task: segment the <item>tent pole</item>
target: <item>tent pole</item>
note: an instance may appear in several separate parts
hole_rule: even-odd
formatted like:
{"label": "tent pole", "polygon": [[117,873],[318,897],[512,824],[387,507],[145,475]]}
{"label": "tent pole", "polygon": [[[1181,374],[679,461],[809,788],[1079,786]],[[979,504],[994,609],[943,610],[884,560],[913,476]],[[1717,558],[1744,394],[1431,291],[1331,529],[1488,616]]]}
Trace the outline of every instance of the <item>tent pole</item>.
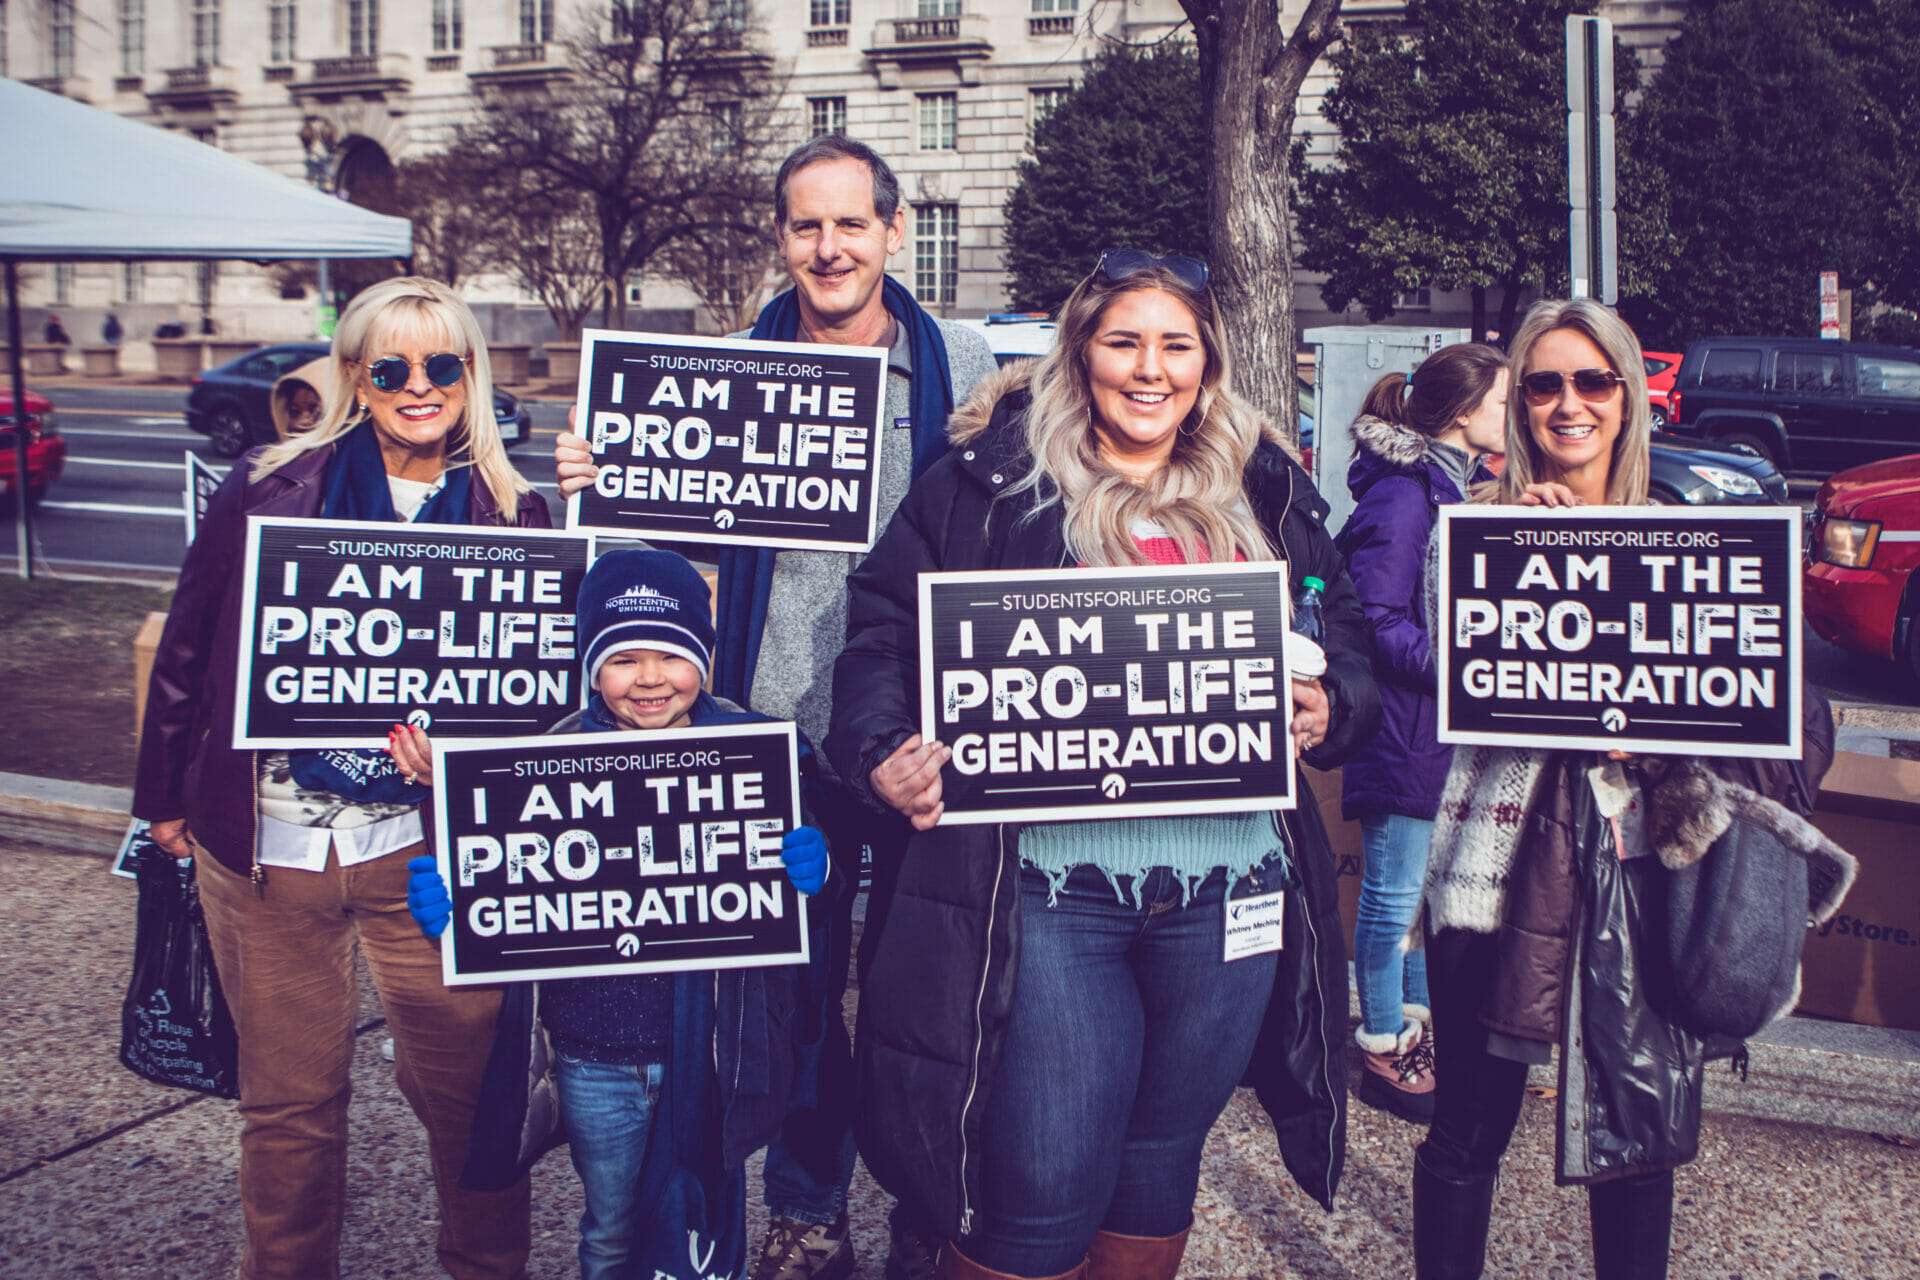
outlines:
{"label": "tent pole", "polygon": [[14,489],[20,578],[26,580],[32,579],[32,532],[28,496],[28,455],[27,408],[22,329],[18,296],[18,260],[9,256],[5,261],[5,277],[7,296],[9,353],[11,378],[15,451],[15,480]]}

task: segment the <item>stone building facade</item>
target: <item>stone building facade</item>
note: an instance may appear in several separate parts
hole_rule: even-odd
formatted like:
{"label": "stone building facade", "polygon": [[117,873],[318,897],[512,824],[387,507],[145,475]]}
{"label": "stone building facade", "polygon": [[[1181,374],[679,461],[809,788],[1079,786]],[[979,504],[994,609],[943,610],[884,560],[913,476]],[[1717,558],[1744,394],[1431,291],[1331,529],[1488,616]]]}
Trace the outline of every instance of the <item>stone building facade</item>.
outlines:
{"label": "stone building facade", "polygon": [[[343,190],[399,160],[439,149],[488,85],[556,80],[567,74],[555,37],[593,11],[583,0],[0,0],[0,73],[160,126],[179,130],[293,177],[310,172],[302,125],[324,122],[334,142],[315,176]],[[1182,25],[1177,0],[732,0],[751,9],[768,51],[789,73],[793,138],[835,129],[870,142],[896,164],[909,205],[908,243],[892,269],[932,310],[950,316],[980,315],[1006,307],[1001,212],[1033,124],[1107,41],[1160,39]],[[313,303],[281,298],[266,272],[239,264],[156,264],[34,268],[27,297],[38,313],[57,309],[81,341],[111,306],[136,338],[166,319],[196,317],[204,298],[223,332],[274,339],[307,332]],[[1601,7],[1650,63],[1679,20],[1685,0],[1607,0]],[[482,279],[468,290],[499,338],[541,337],[545,313],[505,282]],[[1328,81],[1322,66],[1301,94],[1298,128],[1316,153],[1332,150],[1317,108]],[[629,281],[629,301],[655,311],[689,310],[691,297],[666,280]],[[1458,323],[1464,298],[1409,297],[1412,322]],[[1401,0],[1347,0],[1346,21],[1392,21]],[[1330,321],[1309,275],[1297,281],[1302,323]],[[1295,22],[1306,0],[1283,0],[1283,23]]]}

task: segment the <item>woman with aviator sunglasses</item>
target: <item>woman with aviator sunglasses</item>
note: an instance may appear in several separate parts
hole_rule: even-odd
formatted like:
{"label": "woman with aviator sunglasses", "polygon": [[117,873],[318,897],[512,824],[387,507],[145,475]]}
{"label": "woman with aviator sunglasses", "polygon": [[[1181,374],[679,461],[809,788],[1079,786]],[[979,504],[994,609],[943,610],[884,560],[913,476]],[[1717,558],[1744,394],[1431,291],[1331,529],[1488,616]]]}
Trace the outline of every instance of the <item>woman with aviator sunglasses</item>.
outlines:
{"label": "woman with aviator sunglasses", "polygon": [[[869,557],[850,575],[848,641],[835,666],[829,755],[869,804],[901,813],[914,829],[860,995],[861,1153],[883,1182],[948,1237],[936,1273],[947,1280],[1008,1276],[1172,1280],[1184,1254],[1204,1141],[1238,1084],[1251,1080],[1274,1119],[1282,1155],[1304,1189],[1330,1206],[1344,1156],[1345,966],[1330,846],[1310,796],[1295,810],[1003,825],[943,825],[940,776],[951,749],[918,736],[917,580],[920,573],[1285,560],[1296,593],[1310,576],[1325,582],[1326,672],[1295,683],[1280,711],[1308,762],[1336,765],[1373,731],[1379,713],[1361,607],[1322,522],[1327,509],[1276,428],[1233,394],[1225,335],[1202,261],[1111,249],[1061,308],[1055,351],[986,380],[948,422],[955,448],[917,480]],[[1280,892],[1284,946],[1226,961],[1226,911]]]}
{"label": "woman with aviator sunglasses", "polygon": [[439,1261],[453,1277],[522,1276],[529,1246],[527,1184],[495,1194],[459,1189],[475,1100],[500,998],[498,988],[443,986],[437,949],[423,944],[407,913],[407,861],[425,846],[419,804],[430,794],[382,753],[344,751],[242,752],[226,746],[233,719],[244,547],[248,515],[547,528],[548,508],[509,464],[495,424],[487,351],[475,317],[455,293],[435,280],[398,277],[357,294],[338,323],[320,421],[286,440],[252,451],[215,494],[187,556],[154,666],[141,743],[134,812],[150,821],[153,840],[174,857],[194,857],[207,928],[240,1039],[240,1186],[247,1236],[241,1274],[247,1278],[335,1276],[343,1210],[356,947],[365,954],[393,1035],[398,1085],[426,1129],[440,1207]]}
{"label": "woman with aviator sunglasses", "polygon": [[[1416,1153],[1413,1184],[1417,1280],[1469,1280],[1482,1274],[1499,1164],[1517,1121],[1530,1065],[1546,1063],[1557,1045],[1561,1060],[1556,1180],[1588,1186],[1595,1271],[1600,1280],[1656,1280],[1667,1275],[1675,1169],[1693,1159],[1698,1149],[1700,1088],[1707,1045],[1662,1015],[1663,955],[1641,913],[1662,894],[1665,868],[1705,852],[1680,845],[1696,840],[1704,773],[1807,812],[1832,753],[1832,727],[1826,704],[1808,690],[1803,761],[1683,760],[1541,749],[1461,747],[1453,755],[1430,845],[1423,909],[1428,981],[1441,1061],[1432,1126]],[[1517,393],[1509,399],[1504,471],[1473,500],[1554,507],[1648,503],[1650,418],[1641,351],[1631,330],[1603,305],[1582,300],[1538,303],[1516,333],[1508,360]],[[1425,564],[1430,633],[1438,595],[1437,539]],[[1597,792],[1632,795],[1614,819],[1601,816]]]}

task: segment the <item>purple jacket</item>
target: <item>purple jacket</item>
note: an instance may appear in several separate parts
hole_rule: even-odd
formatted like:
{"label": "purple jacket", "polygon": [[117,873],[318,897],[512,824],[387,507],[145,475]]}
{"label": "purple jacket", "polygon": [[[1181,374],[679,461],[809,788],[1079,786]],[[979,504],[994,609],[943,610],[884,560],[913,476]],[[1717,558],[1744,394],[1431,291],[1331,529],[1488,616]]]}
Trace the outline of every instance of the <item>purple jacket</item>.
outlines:
{"label": "purple jacket", "polygon": [[[191,835],[226,867],[244,876],[250,873],[256,844],[256,755],[229,747],[234,714],[244,550],[248,515],[316,518],[322,507],[325,469],[334,451],[324,448],[305,453],[257,483],[249,479],[257,448],[239,459],[212,499],[184,563],[152,671],[140,745],[133,806],[133,815],[153,822],[186,817]],[[521,496],[514,523],[522,528],[550,528],[551,521],[544,498],[531,491]],[[503,524],[485,484],[471,485],[469,524]]]}
{"label": "purple jacket", "polygon": [[1342,815],[1351,820],[1368,813],[1392,813],[1431,820],[1436,814],[1453,751],[1436,740],[1437,708],[1434,655],[1421,596],[1426,553],[1439,506],[1464,500],[1452,479],[1431,456],[1430,441],[1415,430],[1363,415],[1351,427],[1356,448],[1347,481],[1357,504],[1337,539],[1372,631],[1374,672],[1383,707],[1379,733],[1344,764],[1342,784]]}

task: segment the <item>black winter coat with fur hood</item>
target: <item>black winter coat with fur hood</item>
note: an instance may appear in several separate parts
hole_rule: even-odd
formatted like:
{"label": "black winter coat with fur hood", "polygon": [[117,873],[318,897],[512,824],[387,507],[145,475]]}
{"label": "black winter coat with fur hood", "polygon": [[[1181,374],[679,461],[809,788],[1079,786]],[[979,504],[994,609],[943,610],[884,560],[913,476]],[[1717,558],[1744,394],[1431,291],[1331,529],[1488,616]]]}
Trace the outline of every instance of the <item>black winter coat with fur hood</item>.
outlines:
{"label": "black winter coat with fur hood", "polygon": [[[1020,943],[1018,825],[945,826],[911,835],[885,916],[869,915],[868,929],[879,929],[873,965],[863,980],[856,1052],[861,1108],[855,1125],[862,1155],[881,1184],[905,1201],[924,1227],[962,1235],[979,1200],[982,1121],[1010,1011]],[[916,482],[873,551],[849,579],[848,642],[836,665],[828,755],[873,808],[886,808],[868,784],[869,772],[918,729],[917,574],[926,571],[1058,568],[1067,560],[1058,506],[1024,524],[1025,501],[994,501],[1027,470],[1025,366],[1013,366],[981,386],[949,425],[957,447]],[[1274,1122],[1282,1156],[1299,1185],[1330,1210],[1344,1161],[1347,968],[1330,845],[1312,797],[1303,784],[1299,809],[1278,814],[1296,873],[1285,903],[1285,943],[1248,1079]],[[1338,552],[1321,524],[1328,509],[1304,472],[1277,442],[1261,444],[1246,471],[1246,496],[1298,589],[1306,575],[1324,580],[1331,717],[1328,737],[1305,758],[1322,770],[1339,764],[1377,729],[1379,711],[1364,617]]]}

